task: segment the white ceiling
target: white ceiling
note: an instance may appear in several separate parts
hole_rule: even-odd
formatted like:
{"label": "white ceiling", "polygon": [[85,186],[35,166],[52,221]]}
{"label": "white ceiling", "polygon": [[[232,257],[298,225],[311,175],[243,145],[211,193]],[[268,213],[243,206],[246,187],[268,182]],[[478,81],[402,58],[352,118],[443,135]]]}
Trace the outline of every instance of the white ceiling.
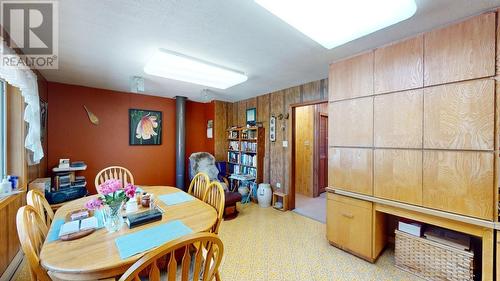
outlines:
{"label": "white ceiling", "polygon": [[157,48],[164,48],[247,73],[248,81],[225,90],[210,89],[211,98],[230,101],[235,101],[267,93],[327,77],[329,63],[363,51],[477,14],[500,5],[500,0],[417,0],[418,12],[411,19],[330,50],[324,48],[268,12],[251,0],[61,0],[59,4],[59,70],[45,70],[40,72],[50,81],[129,92],[130,76],[143,76],[145,80],[145,94],[168,97],[185,96],[193,100],[205,101],[200,92],[207,87],[146,75],[143,71],[144,65]]}

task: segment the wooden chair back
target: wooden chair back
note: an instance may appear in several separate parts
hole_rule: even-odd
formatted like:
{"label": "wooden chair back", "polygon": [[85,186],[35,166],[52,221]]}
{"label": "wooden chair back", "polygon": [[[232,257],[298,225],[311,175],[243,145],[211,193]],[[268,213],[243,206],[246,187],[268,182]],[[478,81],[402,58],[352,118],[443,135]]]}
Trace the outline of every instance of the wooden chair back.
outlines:
{"label": "wooden chair back", "polygon": [[42,246],[47,236],[48,228],[40,215],[36,209],[29,205],[27,205],[20,208],[17,213],[16,219],[17,229],[21,247],[26,257],[30,267],[31,280],[34,281],[38,280],[45,281],[50,281],[51,279],[44,268],[41,266],[39,257]]}
{"label": "wooden chair back", "polygon": [[95,179],[95,186],[97,191],[99,192],[98,187],[101,184],[110,179],[116,179],[121,181],[123,187],[124,187],[129,183],[134,184],[134,179],[132,173],[127,169],[123,167],[117,166],[110,166],[100,171],[97,175]]}
{"label": "wooden chair back", "polygon": [[[120,277],[119,281],[140,280],[139,274],[149,273],[149,281],[159,281],[161,276],[167,276],[166,280],[171,281],[182,280],[180,281],[197,280],[210,281],[214,279],[222,260],[224,250],[222,241],[217,235],[209,233],[198,233],[185,236],[167,243],[153,251],[145,255],[135,263]],[[175,254],[177,250],[184,252],[179,264],[176,259]],[[160,266],[164,260],[168,261],[166,266]],[[165,268],[166,272],[161,271]],[[180,278],[177,277],[179,272]],[[192,252],[193,248],[196,251]]]}
{"label": "wooden chair back", "polygon": [[45,196],[41,191],[34,189],[35,190],[30,190],[27,194],[27,204],[33,207],[37,211],[44,221],[47,227],[48,228],[49,228],[52,222],[54,217],[54,213],[50,205],[46,199],[45,200]]}
{"label": "wooden chair back", "polygon": [[212,181],[208,187],[203,198],[203,201],[209,204],[215,208],[217,212],[217,220],[210,232],[218,234],[220,224],[222,220],[224,211],[225,201],[225,195],[224,190],[220,182],[216,181]]}
{"label": "wooden chair back", "polygon": [[207,189],[208,185],[210,184],[210,180],[207,174],[202,172],[198,173],[198,175],[197,173],[191,182],[188,191],[188,193],[201,200],[203,200],[203,198]]}

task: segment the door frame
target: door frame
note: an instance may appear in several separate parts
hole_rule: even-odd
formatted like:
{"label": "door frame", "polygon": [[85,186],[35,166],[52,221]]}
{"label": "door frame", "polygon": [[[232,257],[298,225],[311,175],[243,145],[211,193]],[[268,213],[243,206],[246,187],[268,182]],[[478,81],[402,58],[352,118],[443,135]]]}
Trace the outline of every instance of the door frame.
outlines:
{"label": "door frame", "polygon": [[[289,112],[292,112],[290,117],[291,121],[290,129],[289,144],[290,149],[287,157],[290,164],[289,182],[290,184],[288,198],[288,209],[291,210],[295,209],[295,190],[296,192],[295,183],[295,168],[296,164],[295,155],[295,138],[296,134],[295,130],[296,120],[295,121],[296,113],[296,108],[301,106],[316,105],[326,103],[328,103],[328,100],[316,100],[312,101],[292,104],[289,105]],[[317,163],[319,159],[315,158],[318,156],[316,151],[317,149],[317,144],[315,143],[319,140],[315,137],[314,146],[314,166],[313,170],[317,171]],[[317,177],[314,177],[314,185],[317,185],[318,179]]]}

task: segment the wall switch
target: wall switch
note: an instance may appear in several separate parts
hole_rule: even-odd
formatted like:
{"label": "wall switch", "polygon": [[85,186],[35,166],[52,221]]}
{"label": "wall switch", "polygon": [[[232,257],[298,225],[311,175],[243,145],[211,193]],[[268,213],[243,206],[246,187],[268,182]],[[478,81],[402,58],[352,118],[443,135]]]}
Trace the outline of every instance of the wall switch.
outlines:
{"label": "wall switch", "polygon": [[279,188],[281,187],[281,183],[277,182],[279,183],[276,183],[276,187]]}
{"label": "wall switch", "polygon": [[284,147],[288,147],[288,141],[283,141],[282,146]]}

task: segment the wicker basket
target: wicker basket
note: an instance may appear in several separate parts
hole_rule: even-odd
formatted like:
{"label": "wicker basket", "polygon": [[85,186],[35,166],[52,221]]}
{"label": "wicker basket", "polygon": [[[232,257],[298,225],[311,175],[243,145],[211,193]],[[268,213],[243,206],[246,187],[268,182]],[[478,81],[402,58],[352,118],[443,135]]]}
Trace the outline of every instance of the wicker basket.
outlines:
{"label": "wicker basket", "polygon": [[414,274],[427,280],[473,280],[473,262],[474,256],[473,252],[466,251],[458,249],[426,239],[407,234],[403,232],[396,230],[395,247],[395,261],[396,267]]}

